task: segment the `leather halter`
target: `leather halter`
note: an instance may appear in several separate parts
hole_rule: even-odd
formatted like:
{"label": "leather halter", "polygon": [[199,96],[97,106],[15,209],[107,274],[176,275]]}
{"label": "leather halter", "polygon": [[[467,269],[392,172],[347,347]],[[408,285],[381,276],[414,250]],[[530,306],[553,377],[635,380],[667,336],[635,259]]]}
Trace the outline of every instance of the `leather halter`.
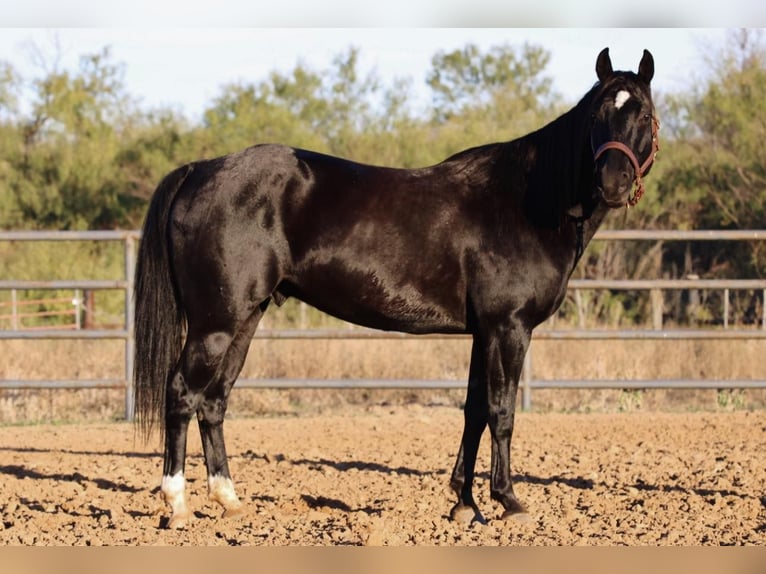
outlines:
{"label": "leather halter", "polygon": [[621,142],[615,141],[610,141],[603,144],[594,152],[594,163],[607,149],[615,149],[621,151],[627,156],[633,167],[635,175],[634,180],[635,191],[632,197],[627,198],[629,206],[635,206],[643,195],[645,190],[642,177],[652,164],[659,149],[658,133],[660,125],[658,118],[652,114],[652,148],[651,152],[643,164],[639,165],[638,161],[634,153],[628,146]]}

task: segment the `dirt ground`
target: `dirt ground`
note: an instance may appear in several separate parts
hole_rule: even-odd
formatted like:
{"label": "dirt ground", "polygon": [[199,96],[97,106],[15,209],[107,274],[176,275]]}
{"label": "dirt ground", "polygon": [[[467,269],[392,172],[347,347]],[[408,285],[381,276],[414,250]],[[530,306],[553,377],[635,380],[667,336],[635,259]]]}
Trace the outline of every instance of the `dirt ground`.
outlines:
{"label": "dirt ground", "polygon": [[455,498],[447,486],[462,427],[462,413],[454,407],[364,406],[319,416],[236,419],[225,423],[231,468],[245,512],[237,518],[221,519],[219,508],[207,501],[205,472],[197,430],[190,433],[187,475],[194,521],[182,532],[163,529],[168,514],[158,498],[162,462],[155,443],[144,445],[134,437],[133,428],[126,423],[0,427],[0,545],[659,545],[766,545],[766,411],[718,413],[519,414],[512,448],[516,494],[529,506],[531,521],[500,522],[501,508],[488,498],[489,435],[485,435],[481,447],[475,495],[490,524],[463,526],[447,519]]}

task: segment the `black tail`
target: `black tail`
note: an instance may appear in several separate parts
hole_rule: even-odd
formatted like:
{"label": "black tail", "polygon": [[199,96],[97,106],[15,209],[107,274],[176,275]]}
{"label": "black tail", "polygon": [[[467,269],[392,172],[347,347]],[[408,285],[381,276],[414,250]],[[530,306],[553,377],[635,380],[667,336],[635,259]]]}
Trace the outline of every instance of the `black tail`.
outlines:
{"label": "black tail", "polygon": [[160,422],[160,431],[164,431],[164,411],[166,388],[169,377],[177,362],[180,355],[185,314],[179,302],[171,270],[168,225],[170,209],[177,192],[192,169],[189,164],[168,174],[159,184],[151,200],[143,228],[136,266],[135,285],[135,349],[134,372],[134,402],[136,410],[136,423],[146,441],[156,424]]}

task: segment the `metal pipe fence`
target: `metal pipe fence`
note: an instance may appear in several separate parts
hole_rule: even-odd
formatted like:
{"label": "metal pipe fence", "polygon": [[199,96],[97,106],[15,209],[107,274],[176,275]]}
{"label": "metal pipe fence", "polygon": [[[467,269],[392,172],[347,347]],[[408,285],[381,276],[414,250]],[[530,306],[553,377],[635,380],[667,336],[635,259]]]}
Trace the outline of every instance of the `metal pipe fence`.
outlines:
{"label": "metal pipe fence", "polygon": [[[98,231],[76,232],[41,231],[0,231],[0,241],[118,241],[123,243],[124,273],[123,278],[111,280],[0,280],[0,290],[85,290],[116,289],[125,292],[123,329],[98,329],[0,330],[0,340],[80,339],[124,341],[124,369],[122,378],[90,380],[82,379],[33,380],[15,379],[0,379],[0,389],[125,389],[125,418],[132,421],[135,410],[133,402],[134,308],[131,300],[136,260],[136,245],[140,238],[139,231]],[[762,290],[763,319],[761,329],[666,329],[562,329],[540,328],[533,333],[533,340],[741,340],[766,339],[766,279],[572,279],[568,289],[647,290],[651,292],[684,289],[719,289],[724,291],[725,316],[728,316],[728,294],[730,290]],[[533,389],[723,389],[766,388],[766,380],[717,379],[621,380],[538,380],[533,377],[530,351],[527,356],[520,386],[523,408],[531,409]],[[407,389],[463,389],[466,383],[462,380],[334,379],[240,378],[236,386],[244,388]],[[653,241],[766,241],[766,230],[721,231],[715,230],[681,231],[600,230],[593,239],[601,241],[648,240]],[[369,339],[394,340],[468,337],[464,335],[414,335],[355,328],[351,329],[262,329],[256,332],[254,339]]]}

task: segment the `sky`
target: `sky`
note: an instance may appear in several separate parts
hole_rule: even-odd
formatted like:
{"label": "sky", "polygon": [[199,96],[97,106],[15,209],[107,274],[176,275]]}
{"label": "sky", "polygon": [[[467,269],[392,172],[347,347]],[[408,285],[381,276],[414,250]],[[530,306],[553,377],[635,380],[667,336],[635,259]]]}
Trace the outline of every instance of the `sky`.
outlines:
{"label": "sky", "polygon": [[724,4],[694,0],[642,0],[638,2],[594,0],[391,0],[376,2],[355,0],[105,0],[0,0],[0,60],[10,61],[27,79],[42,74],[33,46],[49,56],[59,52],[63,68],[76,69],[79,57],[110,46],[114,61],[124,64],[124,78],[128,93],[138,98],[145,108],[170,107],[196,121],[226,83],[261,81],[271,70],[291,71],[299,61],[316,70],[329,69],[333,57],[353,46],[360,49],[360,67],[365,71],[373,70],[388,85],[395,77],[411,78],[416,109],[423,106],[427,97],[425,78],[434,53],[462,48],[471,41],[484,49],[501,44],[520,46],[526,42],[545,48],[552,57],[544,73],[553,79],[554,90],[573,103],[594,84],[596,56],[602,48],[609,47],[615,69],[636,69],[644,47],[654,54],[656,71],[653,85],[656,92],[683,91],[708,71],[704,58],[722,47],[729,29],[745,26],[766,26],[766,3],[753,0],[727,0]]}
{"label": "sky", "polygon": [[[706,71],[705,56],[725,44],[728,30],[721,28],[502,28],[356,27],[352,28],[252,27],[117,27],[98,26],[86,28],[0,28],[0,60],[11,62],[27,79],[41,74],[41,66],[52,66],[54,54],[59,54],[61,67],[76,69],[79,57],[110,46],[114,61],[124,64],[124,79],[128,93],[138,98],[144,108],[170,107],[196,122],[224,85],[234,82],[257,82],[273,70],[290,71],[299,61],[316,70],[328,69],[334,56],[354,46],[360,49],[360,68],[373,71],[388,85],[397,77],[411,78],[415,97],[414,108],[425,105],[428,96],[425,81],[433,55],[441,50],[450,51],[474,42],[484,49],[501,44],[520,46],[526,42],[543,47],[552,55],[545,73],[553,79],[555,91],[574,104],[596,81],[594,68],[597,55],[602,48],[609,47],[614,68],[636,70],[644,48],[651,50],[655,60],[654,92],[683,91]],[[47,61],[43,65],[36,53],[46,54]]]}
{"label": "sky", "polygon": [[287,2],[270,0],[0,0],[0,27],[52,26],[184,27],[194,26],[231,27],[346,27],[351,26],[416,27],[648,27],[763,26],[766,22],[766,6],[758,0],[727,0],[723,2],[692,0],[533,0],[388,0],[375,2],[360,0],[291,0]]}

